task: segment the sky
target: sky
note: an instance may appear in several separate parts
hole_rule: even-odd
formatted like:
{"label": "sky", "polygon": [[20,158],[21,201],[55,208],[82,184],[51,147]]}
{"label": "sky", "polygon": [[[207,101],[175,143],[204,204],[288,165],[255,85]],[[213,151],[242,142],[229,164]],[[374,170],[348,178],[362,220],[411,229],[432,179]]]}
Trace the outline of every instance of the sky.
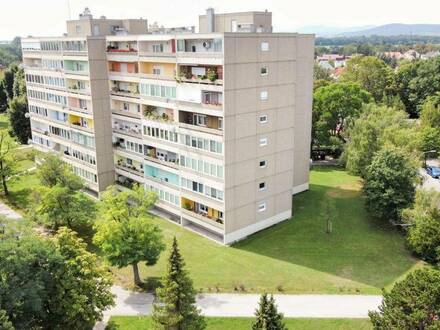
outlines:
{"label": "sky", "polygon": [[0,40],[9,40],[16,36],[58,36],[65,32],[65,20],[70,17],[75,20],[85,7],[89,7],[95,17],[104,15],[108,18],[147,18],[150,23],[157,21],[160,25],[169,26],[177,26],[198,25],[198,15],[205,13],[206,8],[213,7],[216,12],[224,12],[262,10],[267,9],[273,13],[273,21],[274,31],[285,32],[295,32],[298,28],[306,26],[319,26],[346,27],[372,25],[378,25],[390,23],[439,23],[440,0],[420,0],[415,3],[409,0],[333,0],[219,0],[106,0],[0,0]]}

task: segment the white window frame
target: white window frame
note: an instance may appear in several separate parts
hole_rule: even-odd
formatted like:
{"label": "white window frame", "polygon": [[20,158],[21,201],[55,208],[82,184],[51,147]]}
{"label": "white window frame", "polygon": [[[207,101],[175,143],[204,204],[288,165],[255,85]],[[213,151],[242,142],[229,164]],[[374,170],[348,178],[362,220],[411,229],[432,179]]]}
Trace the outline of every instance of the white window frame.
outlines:
{"label": "white window frame", "polygon": [[266,202],[262,202],[264,203],[260,203],[258,207],[258,212],[263,212],[265,211],[267,207]]}
{"label": "white window frame", "polygon": [[261,115],[260,114],[259,119],[260,124],[264,124],[268,122],[268,116],[266,115]]}
{"label": "white window frame", "polygon": [[269,51],[269,42],[265,41],[262,41],[260,47],[261,47],[261,51]]}
{"label": "white window frame", "polygon": [[262,137],[264,138],[260,138],[259,142],[259,146],[262,147],[267,145],[268,144],[268,140],[267,137]]}
{"label": "white window frame", "polygon": [[261,91],[260,94],[260,100],[264,101],[268,100],[268,91],[264,90],[265,91]]}

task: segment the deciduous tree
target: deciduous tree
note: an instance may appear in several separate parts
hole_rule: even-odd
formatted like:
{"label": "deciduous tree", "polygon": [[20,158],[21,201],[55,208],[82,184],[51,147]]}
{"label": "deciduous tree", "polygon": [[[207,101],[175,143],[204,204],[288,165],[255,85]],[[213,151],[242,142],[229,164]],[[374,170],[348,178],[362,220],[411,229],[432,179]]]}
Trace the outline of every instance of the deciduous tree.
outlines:
{"label": "deciduous tree", "polygon": [[400,217],[400,212],[411,204],[414,199],[416,184],[418,176],[416,164],[405,152],[400,149],[393,147],[383,147],[374,157],[371,163],[367,168],[363,188],[366,198],[366,207],[372,216],[385,220],[398,220]]}
{"label": "deciduous tree", "polygon": [[192,281],[189,277],[187,272],[184,268],[185,264],[178,248],[177,241],[174,237],[171,253],[168,259],[167,271],[162,280],[162,287],[156,289],[157,301],[154,305],[153,316],[153,320],[155,329],[171,330],[174,329],[186,329],[197,330],[206,328],[206,324],[204,319],[199,310],[195,305],[195,300],[196,292],[193,287]]}
{"label": "deciduous tree", "polygon": [[120,192],[113,186],[108,188],[103,195],[100,207],[100,216],[95,225],[96,233],[94,237],[94,241],[101,249],[111,265],[121,268],[132,265],[134,277],[134,284],[139,285],[142,283],[140,278],[138,266],[139,262],[144,262],[148,265],[154,265],[157,261],[161,253],[165,248],[162,235],[160,228],[152,223],[151,215],[149,215],[148,210],[156,201],[156,197],[154,193],[145,191],[142,187],[136,186],[131,190]]}
{"label": "deciduous tree", "polygon": [[433,263],[440,261],[440,255],[438,254],[440,246],[440,193],[433,191],[427,191],[419,189],[416,194],[414,205],[410,208],[404,210],[402,214],[404,221],[409,224],[407,237],[409,248],[426,261]]}
{"label": "deciduous tree", "polygon": [[11,125],[9,133],[16,138],[20,144],[27,144],[29,139],[31,136],[31,132],[30,119],[26,117],[26,113],[28,112],[28,108],[26,96],[24,95],[15,97],[9,102],[8,107],[9,120]]}
{"label": "deciduous tree", "polygon": [[5,195],[9,195],[8,185],[8,181],[16,172],[16,168],[13,156],[13,151],[16,147],[16,143],[9,137],[8,133],[4,131],[0,131],[0,179],[2,183],[2,189]]}

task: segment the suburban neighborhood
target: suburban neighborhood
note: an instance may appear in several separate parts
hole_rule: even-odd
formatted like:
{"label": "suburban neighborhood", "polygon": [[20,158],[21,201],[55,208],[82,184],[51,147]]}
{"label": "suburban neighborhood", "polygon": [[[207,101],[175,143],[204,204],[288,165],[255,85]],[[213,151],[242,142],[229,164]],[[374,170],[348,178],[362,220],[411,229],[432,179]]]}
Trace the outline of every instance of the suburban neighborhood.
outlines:
{"label": "suburban neighborhood", "polygon": [[[92,2],[85,7],[83,0],[73,0],[56,5],[45,15],[52,28],[44,22],[34,29],[7,18],[0,34],[0,78],[0,330],[75,329],[252,330],[317,329],[438,329],[440,318],[440,25],[408,21],[414,33],[405,33],[407,26],[387,24],[322,34],[320,28],[293,26],[280,9],[290,5],[279,0],[271,7],[233,5],[229,2],[189,6],[168,0],[150,12],[120,11],[114,0]],[[188,15],[184,20],[165,15],[166,3]],[[397,11],[383,9],[391,21],[410,7],[404,5]],[[146,8],[139,1],[126,0],[132,7]],[[17,4],[9,3],[11,14],[20,11]],[[366,16],[376,25],[373,12]],[[49,6],[49,0],[42,0],[41,6]]]}

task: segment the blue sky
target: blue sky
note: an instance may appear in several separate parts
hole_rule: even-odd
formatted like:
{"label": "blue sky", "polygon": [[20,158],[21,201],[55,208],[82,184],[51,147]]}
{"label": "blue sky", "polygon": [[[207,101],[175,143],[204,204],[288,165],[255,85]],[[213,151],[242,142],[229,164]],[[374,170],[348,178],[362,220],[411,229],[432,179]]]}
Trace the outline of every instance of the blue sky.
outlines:
{"label": "blue sky", "polygon": [[[352,26],[375,25],[390,23],[439,23],[440,0],[420,0],[416,3],[406,0],[334,0],[186,0],[70,0],[70,12],[74,19],[87,5],[95,16],[105,15],[109,18],[136,18],[143,17],[152,22],[156,21],[166,26],[187,25],[197,25],[198,15],[204,13],[206,8],[212,6],[218,12],[224,12],[268,9],[273,12],[273,22],[275,31],[294,31],[299,27],[312,25],[339,26]],[[38,36],[61,35],[65,30],[65,20],[69,18],[68,0],[0,0],[0,40],[10,39],[17,35],[24,36],[31,35]]]}

